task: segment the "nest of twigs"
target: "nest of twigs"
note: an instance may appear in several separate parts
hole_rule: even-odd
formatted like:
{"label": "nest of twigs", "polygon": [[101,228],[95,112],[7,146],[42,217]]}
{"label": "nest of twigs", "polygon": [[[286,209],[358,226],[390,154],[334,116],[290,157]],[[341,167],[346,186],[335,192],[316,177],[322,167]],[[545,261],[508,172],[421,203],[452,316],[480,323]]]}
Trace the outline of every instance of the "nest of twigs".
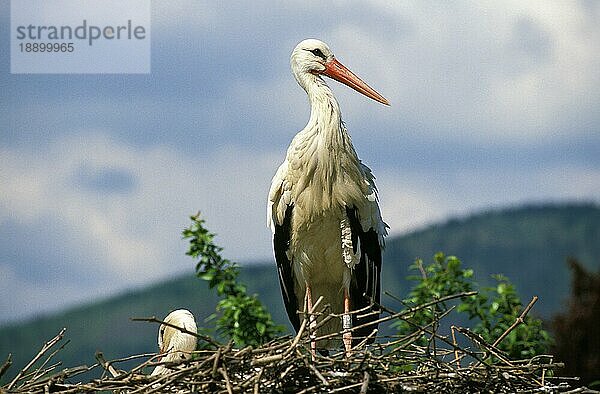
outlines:
{"label": "nest of twigs", "polygon": [[[468,329],[452,326],[452,335],[443,335],[436,331],[445,312],[433,323],[415,329],[413,334],[405,336],[379,336],[374,332],[375,342],[367,345],[367,338],[348,354],[340,350],[327,356],[311,352],[311,341],[317,334],[305,320],[296,336],[284,336],[258,347],[235,348],[232,343],[220,344],[209,338],[198,335],[203,349],[194,352],[191,359],[163,364],[172,369],[166,374],[149,376],[151,369],[160,364],[156,354],[137,355],[118,360],[106,361],[100,353],[96,354],[97,364],[59,370],[60,362],[53,361],[59,353],[65,330],[44,345],[38,354],[11,382],[0,389],[0,393],[43,393],[47,392],[80,393],[107,391],[135,393],[196,392],[235,393],[291,392],[298,393],[347,392],[366,393],[419,392],[488,392],[492,393],[519,392],[592,392],[584,388],[577,388],[576,380],[558,377],[555,370],[563,365],[548,355],[541,355],[525,360],[511,360],[497,348],[498,343],[488,343]],[[382,306],[380,323],[409,318],[416,311],[450,299],[472,294],[462,293],[396,313]],[[87,382],[76,382],[76,376],[92,370],[102,371],[101,377]],[[140,359],[139,365],[128,371],[119,370],[119,364],[133,359]],[[163,323],[155,317],[140,320]],[[417,345],[423,337],[427,338],[427,345]],[[308,315],[325,314],[324,309]],[[523,322],[517,320],[511,329]],[[330,314],[327,318],[340,318]],[[524,312],[522,316],[528,311],[532,304]]]}

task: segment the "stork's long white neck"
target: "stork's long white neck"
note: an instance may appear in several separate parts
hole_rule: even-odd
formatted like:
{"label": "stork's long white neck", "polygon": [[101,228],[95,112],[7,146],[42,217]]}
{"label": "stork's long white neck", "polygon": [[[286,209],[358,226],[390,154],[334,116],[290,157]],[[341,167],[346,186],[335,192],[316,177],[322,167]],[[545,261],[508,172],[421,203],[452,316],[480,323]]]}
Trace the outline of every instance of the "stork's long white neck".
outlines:
{"label": "stork's long white neck", "polygon": [[299,84],[306,92],[308,96],[311,109],[310,119],[302,132],[306,137],[319,138],[319,144],[314,148],[321,149],[325,149],[330,152],[343,152],[352,155],[356,155],[352,146],[350,138],[343,124],[339,105],[331,89],[320,76],[307,72],[293,72]]}
{"label": "stork's long white neck", "polygon": [[310,118],[304,130],[306,131],[310,130],[316,133],[339,132],[341,124],[341,114],[338,103],[329,87],[321,77],[310,73],[303,73],[297,76],[298,83],[306,92],[308,96],[311,109]]}
{"label": "stork's long white neck", "polygon": [[330,208],[335,205],[343,206],[351,202],[346,199],[359,200],[362,192],[359,187],[353,185],[349,187],[344,178],[349,175],[360,179],[359,160],[352,145],[350,137],[346,130],[342,120],[339,105],[330,88],[321,77],[308,72],[293,72],[300,86],[307,92],[311,108],[310,118],[305,128],[295,137],[288,153],[288,160],[293,168],[302,169],[298,174],[296,193],[300,193],[309,185],[313,186],[311,193],[312,201],[306,201],[305,206],[312,216]]}

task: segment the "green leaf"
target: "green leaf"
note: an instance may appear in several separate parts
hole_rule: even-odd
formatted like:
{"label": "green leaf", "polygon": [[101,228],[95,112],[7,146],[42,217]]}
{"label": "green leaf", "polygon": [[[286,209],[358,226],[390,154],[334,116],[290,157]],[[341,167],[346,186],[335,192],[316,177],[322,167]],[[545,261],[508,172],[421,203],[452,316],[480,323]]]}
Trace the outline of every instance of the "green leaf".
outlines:
{"label": "green leaf", "polygon": [[497,290],[496,288],[497,293],[501,295],[506,293],[506,289],[507,287],[505,283],[500,283],[499,285],[498,283]]}
{"label": "green leaf", "polygon": [[[461,269],[461,261],[455,256],[446,256],[440,252],[435,254],[433,262],[423,266],[421,260],[417,259],[411,266],[412,271],[418,270],[419,275],[410,275],[413,285],[403,302],[408,307],[421,305],[437,298],[473,290],[478,291],[476,295],[461,299],[456,302],[456,310],[461,313],[466,313],[473,324],[472,329],[489,343],[493,343],[519,316],[523,308],[516,289],[506,276],[500,274],[491,276],[499,283],[494,287],[480,287],[475,280],[475,272],[470,268]],[[552,342],[550,335],[542,329],[541,321],[528,316],[524,325],[519,326],[497,346],[513,358],[521,358],[526,354],[530,356],[545,353]],[[398,321],[392,325],[402,337],[419,334],[418,329],[432,322],[435,316],[447,310],[450,306],[440,303],[430,308],[417,311],[410,315],[409,321]],[[423,346],[427,345],[427,337],[421,333],[421,338],[417,340],[417,344]],[[427,277],[422,276],[421,271],[427,272]]]}
{"label": "green leaf", "polygon": [[209,232],[204,226],[204,222],[198,214],[190,217],[192,222],[189,227],[182,231],[183,238],[189,240],[189,250],[185,253],[195,259],[200,259],[196,263],[196,273],[199,278],[208,282],[210,288],[215,288],[217,294],[222,298],[216,305],[216,314],[212,314],[207,321],[215,321],[217,331],[225,335],[236,342],[238,346],[257,345],[270,340],[283,331],[283,327],[274,324],[271,316],[260,302],[256,296],[249,296],[245,285],[239,281],[239,269],[236,263],[223,258],[220,254],[224,250],[213,242],[215,235]]}
{"label": "green leaf", "polygon": [[208,281],[212,280],[214,276],[214,273],[210,272],[202,272],[204,273],[199,273],[198,276],[201,279]]}
{"label": "green leaf", "polygon": [[449,270],[456,270],[460,268],[461,263],[459,259],[454,256],[449,256],[447,259],[447,265]]}

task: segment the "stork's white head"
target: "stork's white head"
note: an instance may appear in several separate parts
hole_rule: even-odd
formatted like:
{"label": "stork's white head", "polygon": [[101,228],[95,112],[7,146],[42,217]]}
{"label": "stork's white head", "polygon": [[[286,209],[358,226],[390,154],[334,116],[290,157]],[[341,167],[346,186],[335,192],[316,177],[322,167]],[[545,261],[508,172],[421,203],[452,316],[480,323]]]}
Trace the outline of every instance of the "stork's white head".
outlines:
{"label": "stork's white head", "polygon": [[310,76],[317,76],[324,75],[336,80],[373,99],[386,105],[390,105],[388,101],[337,60],[327,44],[317,39],[306,39],[299,43],[295,48],[292,53],[290,61],[293,74],[298,82],[304,89],[308,91],[311,79]]}
{"label": "stork's white head", "polygon": [[335,57],[326,43],[316,39],[306,39],[298,44],[293,51],[291,57],[291,66],[294,74],[308,73],[315,74],[322,74],[326,69],[325,63]]}

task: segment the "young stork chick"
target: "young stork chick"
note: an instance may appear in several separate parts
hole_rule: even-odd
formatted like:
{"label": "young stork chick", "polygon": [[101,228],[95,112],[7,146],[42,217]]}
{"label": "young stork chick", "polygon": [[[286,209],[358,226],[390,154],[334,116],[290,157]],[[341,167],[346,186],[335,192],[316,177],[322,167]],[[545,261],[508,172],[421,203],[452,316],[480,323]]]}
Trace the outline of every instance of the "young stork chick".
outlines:
{"label": "young stork chick", "polygon": [[[197,338],[178,329],[164,324],[159,327],[158,341],[158,345],[160,357],[159,361],[165,362],[188,359],[196,348]],[[193,315],[190,311],[183,309],[179,309],[168,314],[164,322],[191,332],[197,333],[197,327],[195,319]],[[151,376],[169,373],[173,370],[168,368],[163,365],[157,365],[151,374]]]}
{"label": "young stork chick", "polygon": [[[339,62],[326,44],[316,39],[307,39],[297,45],[291,54],[291,68],[296,81],[307,93],[311,110],[307,126],[294,137],[287,151],[286,157],[273,178],[269,194],[267,211],[268,223],[274,234],[273,241],[282,293],[287,313],[297,332],[300,326],[299,310],[303,310],[307,299],[308,311],[321,296],[325,299],[321,306],[329,304],[331,312],[342,315],[343,319],[332,319],[319,329],[318,336],[344,331],[343,340],[346,352],[377,329],[378,312],[369,306],[380,300],[381,252],[388,227],[381,218],[376,187],[371,170],[359,160],[342,119],[338,102],[322,76],[330,77],[379,102],[389,106],[388,101]],[[318,347],[330,347],[336,344],[331,340],[321,340]],[[311,319],[310,328],[316,327],[318,319]],[[348,331],[354,326],[363,326],[353,332],[355,337]],[[317,346],[314,340],[311,344],[313,356]],[[360,309],[360,313],[350,313]]]}

